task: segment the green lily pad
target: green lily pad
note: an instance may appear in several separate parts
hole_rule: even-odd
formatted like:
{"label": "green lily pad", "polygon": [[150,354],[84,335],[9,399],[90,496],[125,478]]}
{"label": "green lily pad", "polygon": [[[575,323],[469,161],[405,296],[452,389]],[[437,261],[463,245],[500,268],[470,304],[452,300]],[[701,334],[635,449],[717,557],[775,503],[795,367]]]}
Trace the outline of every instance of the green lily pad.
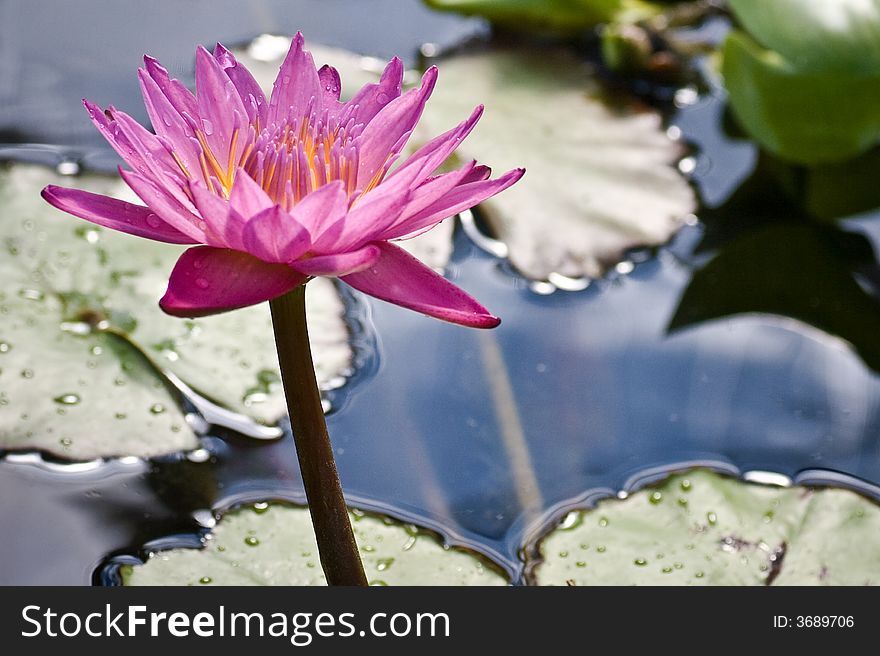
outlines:
{"label": "green lily pad", "polygon": [[[213,584],[218,585],[325,585],[325,580],[319,559],[308,509],[280,505],[257,504],[251,508],[243,508],[226,514],[212,531],[202,550],[178,549],[156,553],[143,566],[123,566],[122,573],[124,584],[129,586]],[[508,581],[478,558],[460,549],[443,547],[434,537],[411,526],[405,526],[353,511],[351,518],[367,576],[372,585],[506,585]]]}
{"label": "green lily pad", "polygon": [[744,32],[734,31],[727,38],[723,47],[722,75],[735,116],[750,135],[771,152],[786,160],[807,164],[839,161],[858,155],[873,146],[880,137],[880,113],[876,109],[880,103],[880,70],[846,72],[822,70],[816,71],[799,69],[777,52],[765,49]]}
{"label": "green lily pad", "polygon": [[681,146],[666,135],[659,113],[646,108],[628,109],[611,107],[602,96],[602,89],[591,69],[564,50],[543,49],[539,51],[494,50],[456,56],[437,61],[441,77],[413,139],[423,141],[467,116],[478,102],[487,106],[478,126],[457,151],[460,160],[475,158],[499,172],[524,165],[527,173],[518,184],[479,206],[496,234],[508,246],[510,261],[529,278],[543,280],[555,273],[570,277],[597,276],[620,260],[627,248],[665,243],[695,206],[693,191],[675,166],[682,154]]}
{"label": "green lily pad", "polygon": [[605,22],[634,22],[655,15],[659,10],[658,4],[639,0],[425,0],[430,7],[441,10],[482,16],[495,23],[516,29],[542,32],[571,33],[578,32]]}
{"label": "green lily pad", "polygon": [[880,0],[838,0],[819,2],[812,0],[729,0],[730,8],[745,30],[766,48],[776,51],[799,71],[834,71],[842,73],[866,72],[873,73],[880,71]]}
{"label": "green lily pad", "polygon": [[540,543],[542,559],[534,568],[533,577],[541,585],[781,585],[859,585],[880,583],[880,507],[853,492],[839,489],[780,488],[746,483],[704,470],[673,476],[660,485],[639,491],[622,500],[604,500],[595,509],[573,513]]}
{"label": "green lily pad", "polygon": [[[0,356],[0,400],[0,449],[40,448],[69,459],[124,455],[148,456],[194,448],[197,439],[182,417],[177,390],[169,385],[160,368],[175,375],[187,385],[225,407],[264,421],[276,421],[284,409],[268,307],[260,306],[188,322],[163,314],[157,304],[181,248],[104,230],[55,210],[41,199],[38,191],[47,184],[64,184],[134,200],[118,178],[91,175],[68,179],[40,167],[17,165],[0,169],[0,219],[3,223],[5,253],[0,268],[7,283],[2,306],[11,320],[0,325],[0,338],[8,347]],[[317,371],[324,386],[336,386],[352,364],[343,306],[330,282],[312,281],[307,295]]]}

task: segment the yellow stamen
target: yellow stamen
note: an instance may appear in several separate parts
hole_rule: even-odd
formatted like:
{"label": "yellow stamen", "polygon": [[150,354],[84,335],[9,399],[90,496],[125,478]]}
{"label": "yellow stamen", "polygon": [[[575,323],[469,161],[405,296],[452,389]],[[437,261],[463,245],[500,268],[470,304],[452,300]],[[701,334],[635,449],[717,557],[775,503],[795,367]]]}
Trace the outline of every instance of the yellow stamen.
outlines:
{"label": "yellow stamen", "polygon": [[171,151],[171,155],[187,179],[191,179],[191,175],[183,162],[176,152]]}

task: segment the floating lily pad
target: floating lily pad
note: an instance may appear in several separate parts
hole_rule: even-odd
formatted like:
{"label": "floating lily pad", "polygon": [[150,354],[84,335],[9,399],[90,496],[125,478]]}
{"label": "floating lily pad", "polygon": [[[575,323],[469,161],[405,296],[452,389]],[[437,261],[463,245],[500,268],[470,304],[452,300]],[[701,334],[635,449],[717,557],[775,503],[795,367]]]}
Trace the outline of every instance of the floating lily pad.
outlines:
{"label": "floating lily pad", "polygon": [[572,514],[540,544],[543,560],[533,572],[539,585],[752,585],[779,584],[808,585],[859,585],[880,583],[880,507],[853,492],[840,489],[779,488],[745,483],[705,471],[695,471],[671,477],[664,484],[637,492],[626,499],[601,501],[595,509]]}
{"label": "floating lily pad", "polygon": [[422,120],[427,131],[417,132],[415,139],[427,139],[429,134],[449,127],[481,102],[487,106],[483,118],[457,152],[460,159],[476,158],[499,172],[524,165],[527,175],[513,187],[479,206],[496,233],[509,247],[509,258],[519,271],[534,279],[546,279],[552,272],[572,277],[597,276],[620,259],[627,248],[660,244],[668,240],[695,206],[693,191],[674,165],[682,154],[681,146],[666,135],[660,115],[652,110],[613,108],[603,100],[601,87],[589,68],[566,52],[544,49],[532,52],[498,50],[452,57],[439,61],[440,79]]}
{"label": "floating lily pad", "polygon": [[[67,184],[132,200],[130,192],[115,178],[92,175],[66,179],[42,168],[19,165],[0,170],[0,219],[4,226],[4,256],[0,264],[6,282],[3,303],[8,320],[0,328],[0,339],[8,345],[1,364],[0,389],[6,402],[0,409],[0,448],[40,448],[71,459],[121,455],[153,455],[195,447],[195,437],[184,421],[175,396],[166,386],[162,374],[140,352],[202,394],[227,407],[264,421],[273,421],[283,414],[283,395],[278,384],[277,363],[268,307],[258,306],[215,317],[186,321],[164,315],[157,304],[181,247],[157,243],[102,229],[59,212],[40,199],[39,190],[46,184]],[[351,366],[351,352],[340,299],[329,281],[312,281],[307,296],[317,372],[324,386],[335,385]],[[101,358],[89,351],[94,347],[101,351]],[[34,373],[22,379],[24,370]],[[67,397],[69,403],[54,400]]]}
{"label": "floating lily pad", "polygon": [[[251,508],[245,508],[229,513],[221,519],[201,550],[179,549],[154,554],[143,566],[123,566],[122,573],[124,584],[138,586],[163,585],[325,585],[325,579],[321,568],[308,509],[274,505],[258,504]],[[351,518],[367,576],[372,585],[506,585],[506,580],[478,558],[462,550],[444,547],[433,537],[414,528],[353,512]]]}
{"label": "floating lily pad", "polygon": [[659,9],[655,3],[638,0],[426,0],[427,5],[437,9],[482,16],[493,22],[520,30],[561,32],[566,33],[581,31],[601,23],[613,21],[637,21],[654,15]]}

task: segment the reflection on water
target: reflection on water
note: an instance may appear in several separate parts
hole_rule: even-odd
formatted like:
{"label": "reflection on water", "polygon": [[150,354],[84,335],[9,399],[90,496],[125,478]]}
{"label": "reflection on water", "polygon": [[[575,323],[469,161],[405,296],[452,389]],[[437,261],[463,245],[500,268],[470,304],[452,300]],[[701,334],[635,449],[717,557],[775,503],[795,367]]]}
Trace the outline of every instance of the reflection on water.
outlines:
{"label": "reflection on water", "polygon": [[[725,239],[706,241],[719,227],[711,222],[685,228],[670,246],[579,291],[541,295],[458,229],[448,275],[503,317],[503,325],[492,333],[465,330],[366,298],[352,305],[360,323],[362,360],[376,365],[361,368],[344,388],[331,393],[334,412],[328,417],[343,485],[352,503],[439,530],[450,541],[472,546],[505,567],[516,581],[521,574],[520,547],[574,500],[586,502],[647,481],[672,467],[704,462],[733,471],[762,470],[793,476],[807,470],[814,481],[837,481],[828,469],[873,482],[880,481],[880,379],[848,343],[819,330],[809,316],[765,314],[773,308],[743,305],[715,311],[718,299],[741,298],[740,282],[754,286],[772,270],[759,260],[740,273],[715,275],[706,245],[724,252]],[[303,502],[291,438],[259,442],[214,425],[197,453],[147,463],[114,461],[83,471],[58,471],[8,458],[0,462],[1,513],[6,536],[0,545],[3,583],[87,583],[98,563],[113,552],[134,552],[151,539],[181,533],[193,534],[205,525],[205,511],[272,497]],[[258,31],[310,30],[309,39],[389,55],[373,41],[326,21],[299,22],[295,3],[253,2],[236,23],[213,8],[206,26],[185,26],[145,47],[167,58],[178,74],[188,69],[192,40],[239,39]],[[717,206],[731,193],[730,177],[743,178],[755,154],[721,136],[719,102],[711,99],[683,109],[676,120],[686,137],[702,144],[694,174],[704,196]],[[92,143],[91,131],[74,101],[65,100],[64,117],[45,130],[38,111],[16,124],[23,134],[80,148]],[[427,17],[417,4],[405,4],[415,27],[387,28],[397,35],[396,49],[406,51],[410,44],[399,39],[432,40],[473,28],[471,23]],[[807,249],[785,265],[797,289],[798,274],[820,265],[865,272],[864,243],[855,250],[858,267],[815,259]],[[862,314],[848,317],[859,328],[877,320],[876,286],[863,285]],[[109,74],[105,101],[135,109],[134,89],[117,87]],[[792,234],[818,229],[782,220],[769,247],[784,248]],[[68,82],[88,95],[93,63]],[[21,50],[33,67],[58,54]],[[864,216],[857,229],[876,235],[877,217]],[[137,37],[148,41],[161,22],[148,21]],[[350,3],[323,3],[324,18]],[[129,82],[134,63],[115,61]],[[86,162],[110,161],[101,153]],[[18,16],[7,2],[0,11]],[[790,289],[777,285],[770,295]]]}

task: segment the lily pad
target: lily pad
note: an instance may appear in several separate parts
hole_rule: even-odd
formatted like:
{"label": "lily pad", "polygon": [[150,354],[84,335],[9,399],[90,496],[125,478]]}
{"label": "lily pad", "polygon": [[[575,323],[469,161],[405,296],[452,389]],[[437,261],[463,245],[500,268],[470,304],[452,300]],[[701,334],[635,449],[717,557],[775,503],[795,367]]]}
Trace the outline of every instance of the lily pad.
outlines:
{"label": "lily pad", "polygon": [[644,489],[623,500],[602,500],[594,510],[575,512],[541,542],[542,561],[532,571],[537,582],[546,585],[755,585],[778,584],[805,585],[859,585],[880,583],[880,507],[853,492],[839,489],[780,488],[746,483],[704,470],[673,476],[660,486]]}
{"label": "lily pad", "polygon": [[[457,56],[439,61],[440,79],[421,122],[433,133],[468,114],[479,101],[486,105],[485,115],[457,153],[463,159],[474,157],[500,171],[523,165],[528,172],[517,185],[479,206],[496,233],[509,247],[509,258],[516,268],[533,279],[547,279],[553,272],[571,277],[597,276],[621,259],[624,251],[635,246],[658,245],[668,240],[695,206],[694,193],[675,165],[683,153],[680,144],[667,137],[659,113],[645,108],[613,108],[604,100],[601,87],[592,71],[566,51],[543,49],[539,52],[496,50]],[[417,133],[416,138],[427,139],[428,133]]]}
{"label": "lily pad", "polygon": [[617,21],[636,21],[650,17],[659,11],[657,4],[640,0],[425,0],[428,5],[436,9],[482,16],[495,23],[522,30],[570,33],[581,31],[601,23]]}
{"label": "lily pad", "polygon": [[[166,315],[156,305],[181,248],[115,233],[59,213],[40,198],[39,191],[46,184],[67,184],[132,200],[131,192],[116,178],[92,175],[69,179],[38,167],[19,165],[0,170],[0,219],[3,223],[5,253],[0,268],[7,282],[3,307],[12,321],[4,321],[0,337],[8,345],[0,376],[0,388],[7,403],[0,408],[0,448],[39,448],[72,459],[122,455],[148,456],[195,447],[195,436],[184,421],[176,394],[157,367],[177,375],[190,387],[222,405],[264,421],[273,421],[283,414],[283,395],[278,384],[277,363],[268,308],[259,306],[215,317],[186,322]],[[352,364],[342,302],[329,281],[312,281],[307,295],[317,371],[324,386],[336,385]],[[67,404],[54,399],[76,396],[81,400]],[[100,359],[89,351],[94,347],[102,353]],[[25,369],[35,374],[22,379]]]}
{"label": "lily pad", "polygon": [[851,72],[800,70],[775,51],[764,49],[748,35],[740,31],[734,31],[727,38],[722,49],[723,55],[722,74],[734,114],[749,134],[771,152],[786,160],[806,164],[840,161],[864,152],[880,139],[880,114],[875,110],[880,102],[880,70]]}
{"label": "lily pad", "polygon": [[[321,568],[308,509],[278,505],[256,504],[253,508],[244,508],[226,514],[207,538],[203,550],[177,549],[156,553],[143,566],[123,566],[122,573],[124,584],[132,586],[213,584],[218,585],[325,585],[325,579]],[[372,585],[507,585],[506,580],[481,560],[460,549],[443,547],[434,537],[414,528],[353,511],[351,518],[367,576]]]}

